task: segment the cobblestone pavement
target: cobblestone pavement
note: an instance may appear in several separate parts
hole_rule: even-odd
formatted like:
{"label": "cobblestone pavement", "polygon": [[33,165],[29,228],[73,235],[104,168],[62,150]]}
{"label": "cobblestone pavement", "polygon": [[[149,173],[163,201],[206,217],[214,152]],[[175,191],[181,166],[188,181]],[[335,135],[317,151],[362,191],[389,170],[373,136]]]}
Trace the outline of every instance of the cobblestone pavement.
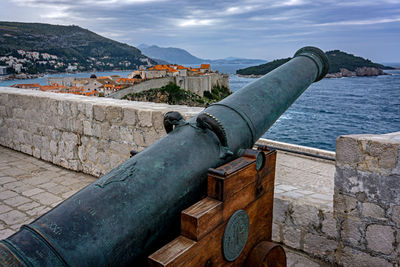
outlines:
{"label": "cobblestone pavement", "polygon": [[88,175],[71,171],[65,169],[13,150],[0,146],[0,239],[3,239],[20,229],[20,225],[29,223],[55,206],[82,188],[96,180],[96,178]]}
{"label": "cobblestone pavement", "polygon": [[[19,230],[21,225],[29,223],[78,191],[87,185],[95,181],[95,177],[81,173],[70,171],[19,152],[0,146],[0,240],[5,238]],[[280,197],[298,198],[300,196],[316,196],[328,198],[333,191],[333,182],[334,164],[330,162],[318,161],[308,158],[304,158],[284,153],[278,153],[276,181],[276,194]],[[289,267],[312,266],[327,266],[322,263],[310,258],[299,252],[285,248]]]}

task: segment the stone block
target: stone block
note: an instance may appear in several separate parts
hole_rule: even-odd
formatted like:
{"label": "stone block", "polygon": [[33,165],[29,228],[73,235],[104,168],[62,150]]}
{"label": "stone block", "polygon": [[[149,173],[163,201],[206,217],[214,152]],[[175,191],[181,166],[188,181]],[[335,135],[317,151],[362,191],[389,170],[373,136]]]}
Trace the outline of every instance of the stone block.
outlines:
{"label": "stone block", "polygon": [[112,122],[118,122],[122,121],[122,108],[117,106],[107,106],[106,109],[106,120]]}
{"label": "stone block", "polygon": [[111,140],[115,141],[119,141],[121,140],[120,133],[120,127],[116,125],[112,125],[109,129],[108,134],[108,138]]}
{"label": "stone block", "polygon": [[84,122],[83,120],[83,134],[89,136],[93,135],[92,134],[92,128],[91,121],[89,121],[85,120]]}
{"label": "stone block", "polygon": [[288,209],[289,201],[280,199],[281,198],[276,198],[274,199],[273,214],[273,221],[278,224],[281,224],[285,222],[288,211]]}
{"label": "stone block", "polygon": [[159,132],[164,131],[164,126],[163,122],[164,116],[164,112],[160,111],[153,111],[152,114],[153,126],[155,130]]}
{"label": "stone block", "polygon": [[36,202],[28,202],[30,203],[26,203],[20,206],[18,206],[18,209],[24,211],[30,210],[39,206],[40,204]]}
{"label": "stone block", "polygon": [[338,245],[336,241],[330,240],[325,237],[318,235],[307,233],[304,237],[304,251],[314,256],[320,257],[327,261],[332,262],[334,261],[335,250],[336,250]]}
{"label": "stone block", "polygon": [[299,253],[285,248],[286,257],[287,261],[287,266],[292,267],[321,267],[322,265],[318,262],[305,256],[304,253]]}
{"label": "stone block", "polygon": [[342,240],[351,244],[355,246],[358,246],[362,236],[361,232],[362,230],[362,222],[359,220],[355,219],[345,218],[341,226],[341,236]]}
{"label": "stone block", "polygon": [[50,151],[51,150],[41,150],[40,153],[40,158],[46,161],[52,162],[52,155]]}
{"label": "stone block", "polygon": [[286,245],[293,248],[298,249],[300,249],[301,237],[301,230],[288,226],[283,226],[283,238],[282,242]]}
{"label": "stone block", "polygon": [[21,144],[20,147],[20,151],[27,154],[32,155],[32,147],[30,146],[26,146],[28,145]]}
{"label": "stone block", "polygon": [[64,132],[62,135],[62,140],[64,141],[68,141],[72,142],[76,144],[78,143],[78,136],[76,134],[69,132]]}
{"label": "stone block", "polygon": [[152,111],[150,110],[138,110],[138,113],[137,111],[139,125],[142,127],[151,127],[152,125]]}
{"label": "stone block", "polygon": [[375,204],[366,202],[367,203],[362,203],[362,216],[365,217],[371,217],[377,219],[385,219],[385,210],[379,206]]}
{"label": "stone block", "polygon": [[151,145],[157,141],[161,138],[163,134],[159,134],[153,129],[155,128],[147,128],[144,132],[144,138],[146,146],[150,146]]}
{"label": "stone block", "polygon": [[98,154],[97,147],[92,145],[91,145],[86,148],[86,157],[87,161],[92,162],[90,163],[95,163],[97,160],[97,152]]}
{"label": "stone block", "polygon": [[139,146],[143,146],[141,147],[147,146],[145,142],[144,136],[143,135],[143,131],[139,130],[134,130],[133,134],[134,136],[134,144],[138,145]]}
{"label": "stone block", "polygon": [[366,235],[367,247],[372,250],[378,252],[389,255],[390,254],[394,251],[395,236],[395,232],[393,228],[390,226],[380,225],[372,224],[374,225],[369,225],[367,228]]}
{"label": "stone block", "polygon": [[281,233],[280,228],[281,228],[279,224],[273,223],[272,228],[272,241],[280,243],[282,241],[281,238]]}
{"label": "stone block", "polygon": [[31,200],[25,197],[21,196],[15,196],[17,197],[10,198],[5,200],[4,203],[10,206],[15,207],[19,206],[20,205],[31,201]]}
{"label": "stone block", "polygon": [[36,195],[32,196],[33,199],[38,201],[39,202],[44,205],[49,205],[56,202],[61,201],[62,199],[52,194],[47,192],[43,192]]}
{"label": "stone block", "polygon": [[124,107],[126,108],[123,108],[123,122],[129,126],[134,126],[136,123],[136,110],[132,108],[128,107]]}
{"label": "stone block", "polygon": [[339,165],[349,165],[353,166],[357,163],[361,161],[363,157],[361,151],[360,146],[357,140],[354,136],[339,136],[336,141],[336,163]]}
{"label": "stone block", "polygon": [[91,135],[92,136],[99,138],[101,138],[103,136],[102,133],[102,128],[100,123],[93,122],[92,124]]}
{"label": "stone block", "polygon": [[32,155],[36,158],[40,158],[41,156],[41,150],[38,148],[33,148]]}
{"label": "stone block", "polygon": [[351,216],[358,217],[359,215],[357,207],[357,200],[355,197],[351,197],[343,194],[339,192],[335,191],[334,196],[334,211],[338,214],[350,215]]}
{"label": "stone block", "polygon": [[43,192],[43,190],[38,188],[35,188],[22,192],[22,195],[29,197],[30,197],[36,194]]}
{"label": "stone block", "polygon": [[0,216],[0,220],[1,220],[7,224],[9,225],[13,225],[19,223],[25,222],[28,219],[26,215],[25,214],[21,212],[16,210],[12,210],[12,211],[5,213],[1,214]]}
{"label": "stone block", "polygon": [[[393,206],[392,211],[392,221],[396,223],[398,228],[400,228],[400,206]],[[400,243],[400,240],[397,241]]]}
{"label": "stone block", "polygon": [[369,254],[353,249],[349,247],[344,247],[344,248],[341,254],[339,254],[339,262],[342,266],[361,267],[392,267],[393,265],[389,262],[383,258],[375,257]]}
{"label": "stone block", "polygon": [[366,149],[372,157],[376,158],[377,166],[372,166],[376,168],[390,169],[395,168],[397,161],[399,146],[398,142],[394,142],[386,139],[381,139],[383,140],[375,140],[368,142],[369,144]]}
{"label": "stone block", "polygon": [[71,118],[71,123],[72,123],[70,127],[71,131],[76,134],[83,134],[83,122],[76,117],[75,116],[72,120]]}
{"label": "stone block", "polygon": [[91,103],[84,103],[84,114],[87,119],[92,120],[94,115],[93,108],[93,104]]}
{"label": "stone block", "polygon": [[305,227],[310,226],[314,228],[318,227],[320,219],[319,218],[319,211],[316,207],[297,203],[293,203],[293,212],[291,215],[294,224],[299,227]]}
{"label": "stone block", "polygon": [[322,228],[322,232],[327,236],[331,238],[336,238],[338,234],[337,227],[337,222],[335,218],[333,216],[332,212],[325,212],[323,215]]}
{"label": "stone block", "polygon": [[123,161],[120,156],[120,155],[113,153],[112,153],[110,157],[110,167],[111,169],[116,167],[122,163]]}
{"label": "stone block", "polygon": [[105,152],[99,152],[98,154],[99,164],[104,165],[102,166],[106,166],[108,167],[110,159],[109,160],[109,155]]}
{"label": "stone block", "polygon": [[127,127],[121,126],[120,129],[120,141],[125,143],[132,144],[133,142],[133,129],[131,127]]}
{"label": "stone block", "polygon": [[56,141],[52,140],[50,142],[50,152],[54,155],[56,155],[58,150],[58,143]]}
{"label": "stone block", "polygon": [[0,204],[0,214],[5,213],[11,210],[12,210],[12,208],[6,205]]}
{"label": "stone block", "polygon": [[68,160],[68,167],[66,168],[76,171],[81,171],[82,169],[82,167],[80,161],[78,160],[72,159],[74,160]]}
{"label": "stone block", "polygon": [[103,122],[105,120],[106,116],[106,106],[102,105],[94,105],[93,107],[93,111],[94,119],[98,121]]}

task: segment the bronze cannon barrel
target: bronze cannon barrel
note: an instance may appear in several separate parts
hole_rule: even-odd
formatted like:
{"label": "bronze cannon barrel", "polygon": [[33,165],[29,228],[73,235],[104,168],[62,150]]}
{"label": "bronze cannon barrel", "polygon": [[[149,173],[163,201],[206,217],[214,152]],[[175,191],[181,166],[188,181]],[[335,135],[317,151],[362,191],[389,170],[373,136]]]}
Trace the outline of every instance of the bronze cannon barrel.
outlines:
{"label": "bronze cannon barrel", "polygon": [[299,97],[310,84],[323,78],[328,71],[328,62],[324,53],[316,47],[304,47],[298,51],[290,61],[248,85],[221,101],[208,107],[196,117],[187,122],[177,113],[167,113],[163,121],[168,134],[146,149],[128,160],[74,195],[30,224],[22,226],[18,232],[0,242],[0,265],[13,266],[122,266],[143,264],[147,256],[178,234],[179,226],[180,212],[200,199],[205,192],[207,171],[240,156],[243,149],[250,148],[294,101]]}

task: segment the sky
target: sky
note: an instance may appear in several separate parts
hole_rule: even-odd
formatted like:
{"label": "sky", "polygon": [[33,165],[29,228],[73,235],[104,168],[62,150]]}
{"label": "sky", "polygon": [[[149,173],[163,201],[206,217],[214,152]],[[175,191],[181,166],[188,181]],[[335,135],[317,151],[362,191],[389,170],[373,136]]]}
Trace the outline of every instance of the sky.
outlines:
{"label": "sky", "polygon": [[171,0],[0,0],[0,21],[38,22],[65,25],[77,25],[109,38],[135,46],[141,44],[156,45],[164,47],[176,47],[185,49],[197,57],[212,59],[223,58],[231,56],[271,60],[291,56],[300,48],[307,45],[317,46],[325,51],[338,49],[379,62],[400,62],[400,0],[272,0],[268,1],[252,0],[203,0],[197,1]]}

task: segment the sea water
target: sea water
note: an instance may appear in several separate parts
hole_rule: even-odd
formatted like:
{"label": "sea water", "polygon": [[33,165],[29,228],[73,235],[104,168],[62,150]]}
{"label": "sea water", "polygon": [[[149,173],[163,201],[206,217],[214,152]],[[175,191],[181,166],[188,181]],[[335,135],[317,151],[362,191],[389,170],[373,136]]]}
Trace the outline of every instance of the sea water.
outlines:
{"label": "sea water", "polygon": [[[336,138],[341,135],[352,134],[381,134],[400,131],[400,70],[385,71],[393,75],[369,77],[352,77],[333,79],[324,79],[311,85],[279,119],[262,137],[284,142],[330,150],[335,150]],[[255,79],[230,75],[230,86],[233,93]]]}

